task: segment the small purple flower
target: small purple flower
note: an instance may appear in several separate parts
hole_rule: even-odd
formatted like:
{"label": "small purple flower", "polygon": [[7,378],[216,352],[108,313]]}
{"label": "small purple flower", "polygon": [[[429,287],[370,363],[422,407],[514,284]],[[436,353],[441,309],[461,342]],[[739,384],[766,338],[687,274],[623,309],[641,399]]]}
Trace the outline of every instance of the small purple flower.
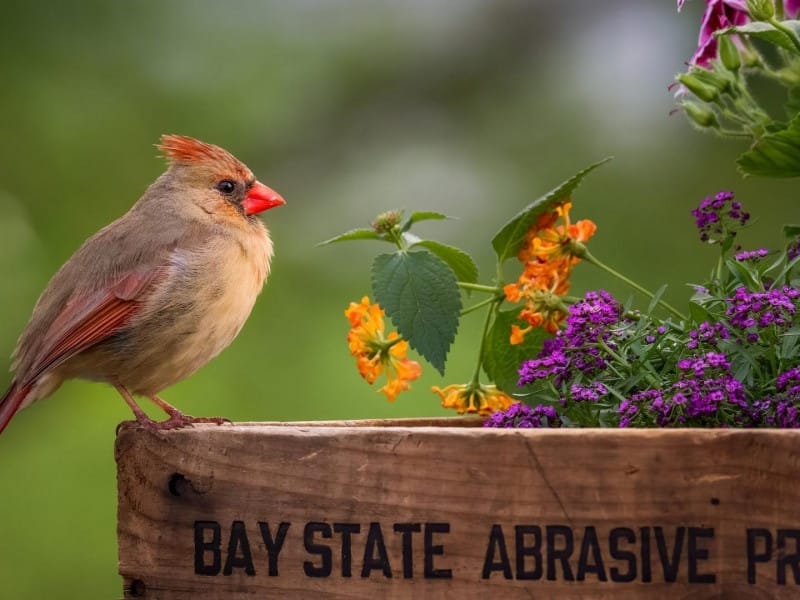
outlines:
{"label": "small purple flower", "polygon": [[713,325],[706,320],[699,325],[698,329],[688,331],[689,340],[686,345],[690,349],[697,349],[700,343],[712,346],[716,346],[720,340],[729,339],[729,332],[723,323],[715,322]]}
{"label": "small purple flower", "polygon": [[617,412],[620,416],[619,428],[629,427],[640,412],[640,406],[646,406],[651,407],[655,405],[660,406],[663,404],[663,398],[659,389],[651,389],[633,394],[630,399],[623,400],[617,409]]}
{"label": "small purple flower", "polygon": [[555,337],[545,341],[542,349],[535,359],[525,361],[520,368],[518,385],[523,386],[529,384],[538,379],[553,378],[554,385],[559,387],[576,372],[589,376],[604,368],[607,364],[597,344],[600,340],[614,348],[612,329],[622,320],[622,306],[607,292],[600,290],[587,292],[584,298],[570,307],[565,328],[557,333]]}
{"label": "small purple flower", "polygon": [[761,329],[774,325],[780,328],[787,328],[791,326],[797,311],[797,301],[800,296],[800,290],[790,286],[786,285],[781,288],[775,288],[766,292],[750,292],[743,285],[736,289],[733,296],[727,299],[728,307],[726,314],[732,327],[739,329],[746,333],[746,339],[751,342],[757,341],[758,337],[755,329]]}
{"label": "small purple flower", "polygon": [[776,382],[776,389],[793,399],[800,401],[800,365],[778,375]]}
{"label": "small purple flower", "polygon": [[702,355],[690,357],[678,361],[677,367],[681,371],[680,378],[667,389],[651,389],[633,394],[629,399],[620,404],[617,412],[620,416],[620,427],[626,427],[636,418],[643,419],[647,422],[655,421],[656,425],[663,427],[671,426],[702,425],[716,422],[720,409],[726,406],[734,405],[737,410],[748,408],[744,385],[730,374],[730,363],[725,355],[717,352],[709,352]]}
{"label": "small purple flower", "polygon": [[[707,0],[707,6],[702,19],[697,49],[688,64],[707,68],[712,60],[717,57],[718,42],[713,33],[722,29],[747,23],[750,19],[745,0]],[[677,0],[678,10],[682,8],[685,0]]]}
{"label": "small purple flower", "polygon": [[777,394],[777,396],[769,397],[754,402],[749,414],[750,422],[745,424],[752,427],[800,428],[800,412],[797,407],[795,402]]}
{"label": "small purple flower", "polygon": [[667,326],[661,325],[656,328],[655,333],[650,333],[645,336],[644,340],[646,344],[652,344],[656,342],[659,336],[663,336],[667,330]]}
{"label": "small purple flower", "polygon": [[712,197],[707,197],[702,200],[697,208],[693,209],[691,213],[695,218],[695,224],[699,231],[701,242],[718,243],[736,235],[737,231],[746,224],[750,217],[740,202],[733,200],[734,196],[733,192],[720,192]]}
{"label": "small purple flower", "polygon": [[583,385],[577,383],[570,386],[570,395],[573,400],[577,402],[585,401],[590,402],[596,402],[602,397],[608,394],[608,389],[602,382],[594,382],[587,385]]}
{"label": "small purple flower", "polygon": [[555,337],[544,342],[542,350],[538,354],[537,358],[523,362],[519,370],[519,378],[518,385],[521,387],[529,384],[536,380],[553,377],[558,386],[569,377],[571,361],[563,351],[563,338]]}
{"label": "small purple flower", "polygon": [[787,257],[789,261],[793,260],[799,256],[800,256],[800,236],[798,238],[790,242],[787,246]]}
{"label": "small purple flower", "polygon": [[796,19],[800,13],[800,0],[784,0],[784,13],[787,19]]}
{"label": "small purple flower", "polygon": [[559,427],[560,423],[557,412],[553,407],[546,405],[539,405],[532,407],[523,403],[515,403],[505,410],[493,413],[484,423],[484,427],[499,428],[528,428]]}
{"label": "small purple flower", "polygon": [[736,261],[741,262],[749,261],[754,262],[760,259],[765,257],[769,254],[769,250],[765,248],[760,248],[755,250],[749,251],[744,251],[736,254],[734,257]]}

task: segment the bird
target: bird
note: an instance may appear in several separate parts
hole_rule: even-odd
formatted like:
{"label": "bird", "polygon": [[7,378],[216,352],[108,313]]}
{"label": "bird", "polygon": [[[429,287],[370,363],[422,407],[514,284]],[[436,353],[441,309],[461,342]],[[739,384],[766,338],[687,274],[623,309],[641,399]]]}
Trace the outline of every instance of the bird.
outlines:
{"label": "bird", "polygon": [[[225,149],[184,135],[166,134],[156,146],[167,160],[167,168],[125,214],[88,238],[54,275],[40,296],[11,356],[13,379],[0,400],[0,434],[18,411],[54,393],[65,380],[76,379],[104,382],[116,388],[136,418],[121,425],[156,430],[178,429],[200,422],[225,423],[222,417],[191,417],[160,398],[161,391],[192,375],[228,346],[242,329],[269,275],[274,244],[258,213],[286,204],[282,196],[256,179],[251,170]],[[165,421],[152,420],[141,408],[133,396],[147,397],[168,415]]]}

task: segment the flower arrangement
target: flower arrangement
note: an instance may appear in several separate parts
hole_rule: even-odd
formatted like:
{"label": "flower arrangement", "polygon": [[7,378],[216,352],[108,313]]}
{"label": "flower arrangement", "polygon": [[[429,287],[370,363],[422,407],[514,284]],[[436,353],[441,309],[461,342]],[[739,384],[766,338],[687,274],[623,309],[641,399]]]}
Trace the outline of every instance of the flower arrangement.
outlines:
{"label": "flower arrangement", "polygon": [[[785,225],[782,247],[744,250],[735,241],[751,216],[730,190],[704,198],[692,213],[701,243],[717,245],[720,256],[705,282],[693,285],[694,292],[683,311],[662,299],[664,288],[651,292],[594,256],[587,247],[598,228],[593,221],[571,217],[576,188],[605,159],[584,169],[519,211],[490,240],[496,256],[496,273],[492,284],[479,284],[476,264],[464,250],[419,237],[411,229],[420,221],[447,219],[443,213],[389,211],[378,216],[370,228],[353,229],[322,244],[369,239],[394,246],[393,252],[377,254],[372,266],[372,301],[367,295],[344,310],[351,327],[347,339],[360,374],[370,385],[385,373],[387,382],[380,389],[391,402],[421,374],[422,365],[407,358],[409,347],[444,375],[447,355],[462,317],[480,310],[485,314],[474,374],[468,382],[432,388],[444,407],[487,416],[486,427],[800,427],[800,225]],[[800,24],[792,19],[800,13],[800,2],[761,0],[708,0],[697,47],[687,72],[676,76],[678,106],[698,127],[750,140],[751,146],[737,161],[745,175],[788,177],[800,175]],[[580,298],[569,295],[571,271],[582,260],[622,281],[649,300],[644,308],[621,302],[603,290],[590,291]],[[772,119],[748,91],[747,81],[761,75],[788,87],[787,122]],[[464,308],[462,300],[480,294],[481,299]],[[511,262],[516,276],[508,281],[504,272]],[[385,317],[398,329],[386,334]]]}

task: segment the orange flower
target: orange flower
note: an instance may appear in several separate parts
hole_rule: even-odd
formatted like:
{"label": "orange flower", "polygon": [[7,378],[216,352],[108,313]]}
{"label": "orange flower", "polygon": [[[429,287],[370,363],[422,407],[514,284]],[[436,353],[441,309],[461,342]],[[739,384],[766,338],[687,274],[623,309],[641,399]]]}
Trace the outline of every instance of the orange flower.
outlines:
{"label": "orange flower", "polygon": [[[531,260],[528,255],[532,258],[547,259],[554,257],[569,257],[575,265],[579,260],[580,244],[587,242],[596,231],[596,226],[591,220],[582,220],[572,225],[569,215],[572,204],[568,200],[556,206],[549,219],[539,220],[526,235],[527,249],[523,248],[520,253],[520,260],[527,262]],[[563,222],[558,225],[554,224],[561,218]]]}
{"label": "orange flower", "polygon": [[410,388],[409,382],[418,378],[421,374],[420,364],[407,358],[408,342],[402,339],[397,332],[391,332],[388,336],[384,336],[384,312],[378,304],[373,304],[366,295],[359,303],[351,303],[344,313],[350,322],[351,328],[346,336],[350,352],[356,359],[356,363],[359,373],[369,384],[373,384],[382,373],[386,373],[387,383],[378,390],[384,393],[389,401],[394,401],[399,393]]}
{"label": "orange flower", "polygon": [[440,396],[442,408],[454,408],[459,414],[468,413],[477,413],[482,416],[486,416],[495,412],[505,410],[516,401],[499,390],[494,385],[452,384],[442,388],[433,385],[431,391]]}
{"label": "orange flower", "polygon": [[529,229],[518,253],[518,258],[524,264],[523,271],[517,281],[504,287],[505,298],[510,302],[525,301],[525,307],[519,316],[529,327],[512,326],[510,344],[523,343],[525,334],[535,327],[543,327],[550,333],[555,333],[566,315],[566,308],[559,297],[567,293],[570,285],[569,279],[573,266],[579,262],[583,249],[583,243],[587,242],[596,231],[596,225],[588,219],[572,224],[569,217],[571,202],[567,200],[550,211],[542,214]]}

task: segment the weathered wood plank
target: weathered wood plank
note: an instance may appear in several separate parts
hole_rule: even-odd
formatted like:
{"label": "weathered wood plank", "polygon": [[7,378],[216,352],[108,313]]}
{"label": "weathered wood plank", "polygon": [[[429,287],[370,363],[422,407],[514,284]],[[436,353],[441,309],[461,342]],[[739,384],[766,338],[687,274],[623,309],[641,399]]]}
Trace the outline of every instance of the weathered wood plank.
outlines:
{"label": "weathered wood plank", "polygon": [[255,424],[208,426],[162,433],[124,429],[117,439],[119,494],[119,557],[126,598],[188,599],[279,598],[792,598],[800,597],[799,433],[790,431],[659,430],[489,430],[406,421],[402,424]]}

